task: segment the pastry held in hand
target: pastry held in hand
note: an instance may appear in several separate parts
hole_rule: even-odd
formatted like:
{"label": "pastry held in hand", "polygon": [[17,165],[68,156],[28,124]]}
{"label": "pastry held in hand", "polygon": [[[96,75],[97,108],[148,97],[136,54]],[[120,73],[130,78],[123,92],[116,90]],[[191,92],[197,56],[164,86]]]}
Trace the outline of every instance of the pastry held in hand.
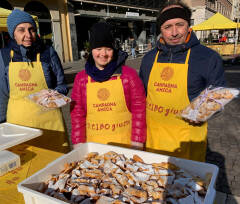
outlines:
{"label": "pastry held in hand", "polygon": [[65,96],[66,95],[61,94],[54,90],[49,89],[45,89],[33,94],[31,94],[27,97],[30,99],[39,105],[40,105],[48,109],[59,108],[65,105],[70,102],[71,102],[71,100],[70,98]]}
{"label": "pastry held in hand", "polygon": [[227,103],[228,103],[233,99],[238,96],[239,92],[239,90],[235,88],[230,88],[220,87],[214,88],[210,87],[206,89],[197,97],[192,101],[190,105],[189,105],[184,109],[180,115],[181,117],[186,119],[189,120],[197,122],[204,122],[208,120],[211,116],[217,112],[221,111]]}

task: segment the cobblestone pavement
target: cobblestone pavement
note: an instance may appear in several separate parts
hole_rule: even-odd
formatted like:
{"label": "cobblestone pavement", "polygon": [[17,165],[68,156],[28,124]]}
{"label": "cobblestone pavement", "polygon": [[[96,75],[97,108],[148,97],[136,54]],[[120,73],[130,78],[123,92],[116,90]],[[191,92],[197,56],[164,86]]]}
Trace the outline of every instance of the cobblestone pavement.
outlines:
{"label": "cobblestone pavement", "polygon": [[[216,201],[217,204],[235,204],[240,203],[240,170],[238,166],[240,163],[240,99],[236,99],[226,106],[222,113],[219,114],[209,121],[208,130],[208,141],[207,162],[217,165],[219,168],[219,175],[216,184],[216,188],[217,192]],[[71,94],[71,90],[74,78],[77,72],[78,72],[84,68],[84,60],[79,61],[70,63],[63,64],[64,68],[66,79],[70,89],[69,95]],[[240,65],[238,66],[225,67],[225,73],[227,81],[229,87],[240,87]],[[69,106],[65,106],[63,110],[65,121],[66,122],[69,135],[70,135],[71,129]],[[140,66],[141,61],[142,57],[135,59],[129,59],[126,64],[134,68],[138,71]]]}
{"label": "cobblestone pavement", "polygon": [[[221,192],[228,194],[232,194],[239,197],[240,195],[240,169],[239,171],[240,156],[240,99],[237,98],[227,105],[226,104],[225,108],[222,113],[221,113],[213,119],[209,121],[208,136],[208,143],[209,145],[207,157],[207,162],[215,164],[219,167],[219,174],[218,179],[216,185],[216,189]],[[231,66],[225,67],[225,75],[228,87],[233,87],[240,88],[240,65],[237,66]],[[240,203],[240,199],[235,197],[235,201],[230,201],[234,199],[230,196],[227,197],[227,202],[236,203]]]}

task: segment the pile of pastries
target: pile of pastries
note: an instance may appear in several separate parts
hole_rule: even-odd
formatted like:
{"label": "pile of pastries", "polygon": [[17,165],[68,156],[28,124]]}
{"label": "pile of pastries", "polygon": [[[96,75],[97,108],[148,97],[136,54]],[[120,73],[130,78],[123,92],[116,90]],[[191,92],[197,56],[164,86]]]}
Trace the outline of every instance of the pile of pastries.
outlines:
{"label": "pile of pastries", "polygon": [[43,106],[43,107],[51,109],[54,108],[58,108],[63,106],[70,102],[71,102],[71,100],[70,98],[65,96],[66,95],[61,94],[54,90],[49,89],[45,89],[33,94],[31,94],[29,95],[29,99],[30,99],[39,105]]}
{"label": "pile of pastries", "polygon": [[163,163],[158,163],[146,164],[139,156],[135,155],[129,159],[122,154],[111,151],[108,152],[100,155],[95,152],[89,152],[83,160],[65,164],[65,168],[58,174],[51,176],[46,182],[42,183],[38,190],[43,193],[69,203],[94,203],[99,204],[150,203],[155,204],[159,203],[182,204],[200,204],[204,202],[204,198],[211,178],[211,174],[207,175],[204,180],[186,171],[171,163],[161,162]]}
{"label": "pile of pastries", "polygon": [[205,89],[202,93],[191,102],[189,106],[188,106],[182,111],[181,116],[182,117],[189,120],[203,122],[207,120],[215,113],[222,110],[224,106],[228,103],[239,94],[239,90],[234,88],[229,88],[219,87],[213,89],[209,88]]}

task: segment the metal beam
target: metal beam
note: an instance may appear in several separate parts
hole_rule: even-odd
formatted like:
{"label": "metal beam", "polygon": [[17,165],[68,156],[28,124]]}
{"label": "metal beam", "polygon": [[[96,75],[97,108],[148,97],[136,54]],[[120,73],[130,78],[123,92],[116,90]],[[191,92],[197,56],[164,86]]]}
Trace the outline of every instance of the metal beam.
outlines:
{"label": "metal beam", "polygon": [[126,15],[125,14],[111,13],[102,12],[94,11],[79,10],[75,10],[79,13],[76,14],[75,12],[74,16],[81,16],[98,17],[102,17],[108,19],[106,18],[117,19],[129,20],[142,21],[151,21],[155,22],[156,21],[156,17],[141,16],[133,17],[126,17]]}
{"label": "metal beam", "polygon": [[135,9],[143,10],[148,11],[152,11],[156,12],[160,11],[158,9],[154,9],[139,7],[124,5],[120,4],[110,3],[106,2],[106,3],[94,1],[88,0],[71,0],[69,1],[76,2],[82,2],[94,4],[105,5],[114,6],[126,8]]}

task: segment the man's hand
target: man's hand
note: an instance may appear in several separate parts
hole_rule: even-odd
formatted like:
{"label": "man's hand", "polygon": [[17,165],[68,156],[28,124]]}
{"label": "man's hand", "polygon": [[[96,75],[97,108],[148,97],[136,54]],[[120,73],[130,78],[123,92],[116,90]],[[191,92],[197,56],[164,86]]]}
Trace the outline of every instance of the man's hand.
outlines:
{"label": "man's hand", "polygon": [[184,118],[183,120],[189,123],[189,125],[196,126],[201,126],[204,122],[199,121],[195,121]]}
{"label": "man's hand", "polygon": [[190,123],[195,124],[200,124],[202,122],[198,121],[189,120]]}

